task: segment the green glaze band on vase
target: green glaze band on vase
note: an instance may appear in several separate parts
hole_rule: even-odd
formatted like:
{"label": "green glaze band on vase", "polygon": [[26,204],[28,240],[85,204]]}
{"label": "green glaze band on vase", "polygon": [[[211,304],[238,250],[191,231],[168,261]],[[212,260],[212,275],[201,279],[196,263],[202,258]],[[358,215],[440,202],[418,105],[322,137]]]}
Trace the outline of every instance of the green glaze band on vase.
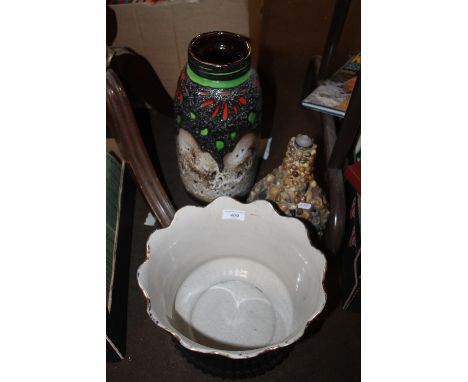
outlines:
{"label": "green glaze band on vase", "polygon": [[181,178],[186,189],[190,194],[201,201],[210,202],[220,196],[240,197],[248,194],[253,184],[257,164],[256,145],[261,123],[261,89],[256,72],[251,69],[251,49],[248,40],[241,36],[228,32],[207,32],[196,37],[189,43],[188,54],[188,63],[181,72],[175,96],[175,120],[177,127],[176,145],[178,162]]}

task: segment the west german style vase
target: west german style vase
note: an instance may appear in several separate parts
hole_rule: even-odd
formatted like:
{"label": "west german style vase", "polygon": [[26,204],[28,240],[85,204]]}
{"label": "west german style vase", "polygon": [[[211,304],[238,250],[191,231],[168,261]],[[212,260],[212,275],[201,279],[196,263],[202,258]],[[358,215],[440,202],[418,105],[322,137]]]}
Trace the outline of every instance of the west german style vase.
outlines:
{"label": "west german style vase", "polygon": [[188,49],[188,61],[180,75],[175,96],[175,119],[177,127],[176,145],[178,164],[182,181],[187,192],[195,198],[204,202],[210,202],[220,196],[241,197],[248,194],[253,184],[257,165],[256,145],[260,129],[262,100],[260,87],[257,74],[251,67],[251,46],[246,38],[230,32],[208,32],[197,36],[190,43]]}

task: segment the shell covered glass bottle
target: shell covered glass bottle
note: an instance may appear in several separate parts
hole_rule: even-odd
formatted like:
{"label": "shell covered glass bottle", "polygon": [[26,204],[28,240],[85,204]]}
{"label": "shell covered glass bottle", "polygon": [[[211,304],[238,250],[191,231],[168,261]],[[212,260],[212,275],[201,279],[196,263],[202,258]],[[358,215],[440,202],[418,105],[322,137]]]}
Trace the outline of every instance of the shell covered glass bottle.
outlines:
{"label": "shell covered glass bottle", "polygon": [[319,236],[323,235],[329,218],[329,212],[326,197],[314,177],[313,170],[317,146],[309,136],[301,134],[291,138],[287,146],[286,153],[284,158],[282,164],[261,180],[255,185],[250,194],[248,200],[249,202],[258,199],[266,199],[277,204],[278,207],[287,215],[296,217],[310,222],[317,232]]}
{"label": "shell covered glass bottle", "polygon": [[175,96],[175,119],[177,127],[176,148],[180,175],[187,192],[201,201],[209,202],[220,196],[240,197],[246,195],[253,185],[257,163],[256,144],[260,128],[262,103],[260,86],[256,72],[251,69],[251,49],[249,41],[244,37],[228,32],[209,32],[197,36],[190,42],[188,50],[188,63],[181,72]]}

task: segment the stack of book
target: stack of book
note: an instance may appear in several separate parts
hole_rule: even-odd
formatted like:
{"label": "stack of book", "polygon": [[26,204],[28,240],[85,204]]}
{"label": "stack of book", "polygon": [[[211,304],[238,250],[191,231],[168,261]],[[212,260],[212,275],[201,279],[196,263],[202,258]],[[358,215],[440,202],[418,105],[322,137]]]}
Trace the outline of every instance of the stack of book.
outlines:
{"label": "stack of book", "polygon": [[342,66],[339,70],[328,79],[320,82],[316,89],[301,102],[303,107],[332,115],[338,117],[343,118],[345,114],[353,91],[361,64],[361,53],[359,52],[351,57],[346,64]]}

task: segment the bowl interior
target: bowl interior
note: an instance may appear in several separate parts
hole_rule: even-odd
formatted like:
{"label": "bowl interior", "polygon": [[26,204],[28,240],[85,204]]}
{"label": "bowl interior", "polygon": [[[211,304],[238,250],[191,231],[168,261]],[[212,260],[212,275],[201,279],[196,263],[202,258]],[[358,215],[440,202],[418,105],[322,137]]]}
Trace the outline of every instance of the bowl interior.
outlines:
{"label": "bowl interior", "polygon": [[[245,356],[272,346],[294,342],[302,334],[307,322],[322,310],[326,298],[322,284],[325,267],[324,255],[310,245],[304,226],[297,219],[280,217],[267,202],[255,202],[247,205],[241,204],[229,198],[220,198],[205,208],[186,207],[178,212],[174,221],[169,228],[157,231],[148,239],[149,258],[140,268],[138,276],[141,285],[151,302],[149,309],[150,316],[160,325],[180,337],[184,346],[204,352],[217,352],[240,356]],[[234,207],[244,219],[227,217],[225,211]]]}

